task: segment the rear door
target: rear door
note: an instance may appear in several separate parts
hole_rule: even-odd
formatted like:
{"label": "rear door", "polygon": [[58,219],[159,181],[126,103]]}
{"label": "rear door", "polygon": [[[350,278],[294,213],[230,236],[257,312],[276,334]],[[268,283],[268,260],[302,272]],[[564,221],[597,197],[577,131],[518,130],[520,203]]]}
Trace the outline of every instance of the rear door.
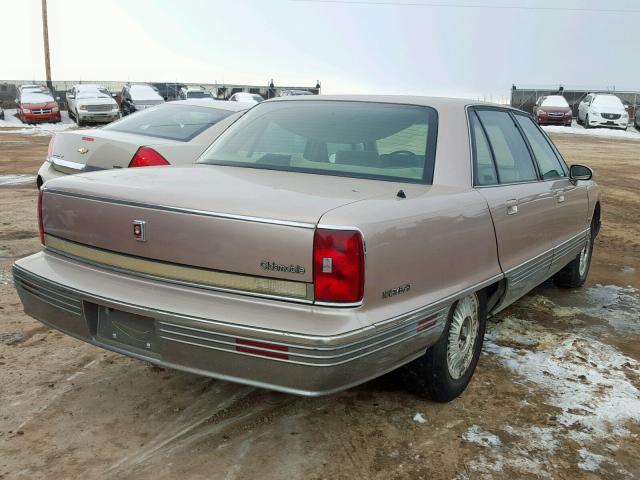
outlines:
{"label": "rear door", "polygon": [[555,204],[554,192],[551,183],[540,181],[539,174],[530,149],[523,136],[515,118],[508,110],[490,107],[475,107],[469,112],[474,154],[474,179],[475,185],[488,203],[494,224],[501,267],[508,281],[508,289],[502,305],[507,305],[547,278],[553,254],[553,237],[549,225],[549,215]]}
{"label": "rear door", "polygon": [[515,118],[520,126],[533,153],[543,182],[549,184],[554,195],[555,203],[548,225],[551,230],[554,249],[554,256],[551,269],[557,271],[575,257],[584,244],[586,236],[588,213],[587,187],[579,182],[571,182],[568,175],[568,169],[557,150],[541,129],[526,114],[515,114]]}

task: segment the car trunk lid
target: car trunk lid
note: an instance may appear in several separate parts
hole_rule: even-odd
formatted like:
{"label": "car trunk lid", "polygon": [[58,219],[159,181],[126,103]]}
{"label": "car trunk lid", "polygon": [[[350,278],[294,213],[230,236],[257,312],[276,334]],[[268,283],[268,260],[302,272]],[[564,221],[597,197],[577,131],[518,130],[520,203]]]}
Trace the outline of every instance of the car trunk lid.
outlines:
{"label": "car trunk lid", "polygon": [[[67,177],[51,181],[44,192],[43,213],[45,231],[48,235],[106,251],[176,265],[263,278],[275,278],[310,284],[312,280],[313,237],[316,225],[324,213],[347,204],[397,191],[397,183],[223,166],[195,165],[188,167],[153,167],[122,172],[116,171]],[[144,238],[136,238],[136,225],[142,225]]]}
{"label": "car trunk lid", "polygon": [[126,168],[140,145],[152,146],[176,143],[175,141],[99,129],[91,129],[67,132],[63,132],[56,134],[52,151],[49,160],[55,169],[63,173],[70,174],[100,170],[107,168]]}

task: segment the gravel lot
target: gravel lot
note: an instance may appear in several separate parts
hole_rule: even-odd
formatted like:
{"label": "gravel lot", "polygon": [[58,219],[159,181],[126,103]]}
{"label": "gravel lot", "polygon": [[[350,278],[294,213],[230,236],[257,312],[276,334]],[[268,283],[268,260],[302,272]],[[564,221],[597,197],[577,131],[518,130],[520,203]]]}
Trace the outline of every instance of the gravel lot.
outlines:
{"label": "gravel lot", "polygon": [[9,274],[13,261],[38,250],[35,185],[32,178],[7,175],[34,175],[47,152],[48,136],[10,132],[3,130],[0,143],[0,478],[170,478],[355,479],[441,479],[514,478],[609,479],[640,478],[640,289],[640,142],[625,139],[551,133],[568,162],[591,165],[604,192],[602,232],[597,242],[588,286],[580,290],[558,290],[551,283],[541,286],[490,322],[485,350],[472,383],[464,395],[448,405],[436,404],[406,393],[393,374],[337,395],[313,399],[300,398],[166,370],[95,348],[51,330],[23,314]]}

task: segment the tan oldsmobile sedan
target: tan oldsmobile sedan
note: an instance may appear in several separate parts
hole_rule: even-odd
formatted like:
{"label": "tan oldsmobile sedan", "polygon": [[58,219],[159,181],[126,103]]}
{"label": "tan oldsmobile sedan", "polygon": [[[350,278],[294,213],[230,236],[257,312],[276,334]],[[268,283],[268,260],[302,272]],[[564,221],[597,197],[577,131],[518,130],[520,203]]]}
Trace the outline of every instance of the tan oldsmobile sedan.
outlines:
{"label": "tan oldsmobile sedan", "polygon": [[408,389],[448,402],[465,391],[479,359],[487,316],[503,309],[551,276],[561,287],[580,287],[588,275],[593,242],[600,225],[599,191],[587,166],[567,166],[556,148],[528,114],[509,108],[455,99],[393,96],[309,96],[278,99],[261,103],[242,116],[207,149],[195,165],[118,170],[69,176],[47,182],[38,205],[43,251],[15,262],[15,284],[27,313],[46,324],[92,344],[156,364],[217,378],[304,395],[326,394],[348,388],[400,367]]}

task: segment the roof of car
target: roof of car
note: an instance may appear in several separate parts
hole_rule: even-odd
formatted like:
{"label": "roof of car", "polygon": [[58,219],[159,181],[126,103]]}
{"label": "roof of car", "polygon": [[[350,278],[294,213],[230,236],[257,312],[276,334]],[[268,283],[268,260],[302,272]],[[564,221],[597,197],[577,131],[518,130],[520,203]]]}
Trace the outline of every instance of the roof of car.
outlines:
{"label": "roof of car", "polygon": [[492,103],[461,98],[436,97],[422,96],[388,95],[302,95],[300,96],[293,96],[277,97],[266,101],[268,102],[279,101],[352,101],[382,103],[391,103],[434,107],[438,110],[450,108],[463,108],[468,105],[483,105],[496,106],[506,108],[512,108],[507,105],[501,105]]}
{"label": "roof of car", "polygon": [[180,100],[168,102],[167,104],[172,105],[187,105],[221,109],[233,111],[242,111],[246,110],[251,107],[251,105],[244,103],[226,101],[222,100],[202,99],[191,99],[187,100]]}

